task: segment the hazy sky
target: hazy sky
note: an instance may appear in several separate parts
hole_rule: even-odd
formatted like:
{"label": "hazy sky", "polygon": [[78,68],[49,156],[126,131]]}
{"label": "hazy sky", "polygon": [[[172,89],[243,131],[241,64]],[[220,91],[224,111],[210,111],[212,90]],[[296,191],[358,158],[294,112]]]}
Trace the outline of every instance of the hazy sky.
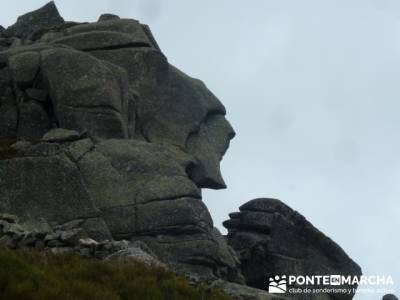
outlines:
{"label": "hazy sky", "polygon": [[[228,214],[250,199],[257,197],[277,197],[306,216],[312,223],[338,243],[363,269],[364,274],[383,274],[392,276],[396,284],[400,286],[399,238],[400,154],[400,2],[388,0],[324,0],[225,1],[141,0],[104,1],[60,0],[56,2],[65,20],[95,21],[101,13],[110,12],[149,24],[161,48],[171,62],[190,75],[202,79],[226,106],[229,118],[237,134],[222,164],[228,189],[221,191],[204,191],[204,198],[218,227]],[[0,15],[0,22],[3,26],[12,24],[18,15],[41,6],[47,0],[3,0]],[[356,296],[356,300],[380,299],[380,294]]]}

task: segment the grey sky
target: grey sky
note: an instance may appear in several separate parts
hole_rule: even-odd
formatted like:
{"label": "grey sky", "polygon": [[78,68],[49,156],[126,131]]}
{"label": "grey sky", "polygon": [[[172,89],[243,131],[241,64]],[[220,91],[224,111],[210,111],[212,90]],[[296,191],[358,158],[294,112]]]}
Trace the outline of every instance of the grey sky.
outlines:
{"label": "grey sky", "polygon": [[[266,196],[279,198],[303,214],[317,227],[342,246],[345,250],[363,269],[364,274],[381,274],[392,275],[396,284],[400,285],[399,239],[400,153],[400,1],[334,0],[217,1],[213,0],[191,1],[167,0],[107,1],[57,0],[56,4],[65,19],[80,21],[95,21],[101,13],[110,12],[149,24],[158,42],[169,61],[190,75],[202,79],[226,106],[229,119],[237,133],[223,162],[223,173],[229,189],[222,191],[204,191],[204,198],[218,227],[228,214],[252,198]],[[41,6],[46,0],[2,1],[0,22],[3,26],[12,24],[18,15]],[[356,299],[380,299],[380,295],[358,295]]]}

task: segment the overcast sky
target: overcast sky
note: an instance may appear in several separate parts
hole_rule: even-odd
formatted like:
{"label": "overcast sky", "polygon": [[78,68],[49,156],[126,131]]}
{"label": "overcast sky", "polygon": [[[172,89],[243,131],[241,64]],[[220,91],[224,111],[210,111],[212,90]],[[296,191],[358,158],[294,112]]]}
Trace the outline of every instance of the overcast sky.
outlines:
{"label": "overcast sky", "polygon": [[[202,79],[227,108],[227,116],[238,133],[221,165],[229,189],[221,191],[204,191],[204,198],[218,228],[228,214],[250,199],[257,197],[277,197],[306,216],[312,223],[338,243],[363,269],[365,275],[385,274],[393,276],[396,284],[400,287],[399,237],[400,183],[400,2],[395,0],[289,1],[284,0],[220,1],[95,0],[91,1],[59,0],[55,2],[66,20],[95,21],[101,13],[110,12],[149,24],[160,46],[170,62],[192,76]],[[4,26],[14,23],[17,16],[41,6],[47,0],[3,0],[0,15],[0,23]],[[359,300],[380,299],[380,294],[356,296]]]}

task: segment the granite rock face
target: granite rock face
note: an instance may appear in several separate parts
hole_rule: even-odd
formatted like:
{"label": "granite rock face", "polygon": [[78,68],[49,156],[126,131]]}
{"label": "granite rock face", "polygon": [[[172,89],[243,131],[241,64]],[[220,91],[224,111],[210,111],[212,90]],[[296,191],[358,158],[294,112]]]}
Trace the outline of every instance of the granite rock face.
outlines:
{"label": "granite rock face", "polygon": [[[157,257],[164,264],[196,282],[211,282],[239,300],[288,299],[284,296],[268,294],[265,290],[267,275],[286,273],[310,273],[360,274],[360,270],[337,245],[327,238],[297,213],[277,200],[259,199],[243,205],[240,213],[231,213],[231,220],[224,223],[230,232],[226,238],[215,228],[209,212],[202,200],[201,188],[221,189],[226,187],[220,171],[220,162],[235,134],[225,115],[225,107],[200,80],[192,78],[170,64],[157,43],[148,26],[131,19],[124,19],[106,13],[95,22],[87,23],[67,22],[60,16],[54,3],[50,2],[42,8],[19,17],[16,23],[6,29],[0,26],[0,214],[11,221],[10,214],[18,216],[20,227],[48,233],[49,248],[65,248],[64,242],[76,237],[73,232],[83,230],[89,238],[81,240],[82,252],[104,259],[111,251],[102,251],[125,239],[131,245],[140,245],[134,249],[119,249],[108,259],[119,261],[130,260],[133,256],[150,263]],[[25,239],[25,233],[6,232],[2,238],[13,245]]]}
{"label": "granite rock face", "polygon": [[210,215],[201,198],[201,188],[224,188],[225,184],[220,173],[219,163],[234,135],[233,129],[225,118],[225,108],[201,81],[190,77],[169,64],[156,42],[148,26],[131,19],[124,19],[108,14],[102,15],[97,22],[89,23],[65,22],[52,1],[43,7],[18,18],[17,23],[0,32],[0,212],[18,215],[21,223],[31,226],[54,228],[77,222],[96,240],[112,239],[148,242],[155,253],[166,263],[201,280],[222,279],[243,282],[236,255],[213,225]]}
{"label": "granite rock face", "polygon": [[[222,223],[228,230],[227,241],[238,254],[241,262],[241,268],[248,285],[258,288],[267,289],[266,279],[278,275],[293,275],[297,276],[316,275],[330,275],[361,276],[361,268],[349,258],[347,254],[334,242],[317,229],[300,214],[289,207],[279,200],[268,198],[258,198],[243,204],[240,208],[240,212],[230,213],[230,219]],[[314,298],[307,294],[305,299],[352,299],[353,295],[333,294],[326,295],[320,294]],[[346,285],[342,288],[351,288],[356,286]],[[297,299],[304,299],[297,295]]]}
{"label": "granite rock face", "polygon": [[27,39],[31,38],[34,33],[41,30],[46,30],[54,27],[63,25],[65,20],[60,16],[56,7],[53,1],[47,4],[39,9],[32,12],[27,13],[19,17],[17,21],[14,25],[9,27],[1,33],[2,35],[8,37],[15,37]]}

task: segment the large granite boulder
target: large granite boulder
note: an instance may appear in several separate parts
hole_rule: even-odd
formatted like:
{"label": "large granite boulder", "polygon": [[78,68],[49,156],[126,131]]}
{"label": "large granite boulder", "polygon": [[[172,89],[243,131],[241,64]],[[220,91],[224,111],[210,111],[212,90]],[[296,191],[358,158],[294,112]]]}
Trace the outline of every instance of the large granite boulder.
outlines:
{"label": "large granite boulder", "polygon": [[[225,107],[200,80],[192,78],[170,64],[158,45],[148,26],[137,21],[108,14],[102,15],[97,22],[85,23],[65,22],[51,2],[43,7],[18,18],[15,24],[6,29],[0,27],[0,214],[16,214],[24,227],[56,231],[62,228],[83,231],[89,240],[128,240],[132,243],[145,242],[163,263],[196,282],[212,282],[239,300],[286,299],[255,288],[265,288],[267,276],[274,273],[325,272],[360,274],[360,270],[339,247],[317,230],[302,217],[277,200],[255,200],[241,207],[241,212],[233,214],[225,224],[229,231],[227,241],[215,227],[209,212],[202,200],[201,188],[221,189],[226,187],[220,171],[220,162],[235,134],[225,116]],[[246,286],[242,271],[252,287]]]}
{"label": "large granite boulder", "polygon": [[243,283],[236,255],[213,224],[211,217],[201,198],[201,188],[223,188],[225,185],[218,166],[235,133],[225,118],[225,108],[201,81],[192,78],[170,65],[157,44],[149,28],[135,20],[106,15],[101,16],[98,22],[88,23],[64,22],[52,1],[40,9],[20,17],[16,23],[0,33],[0,176],[0,212],[18,215],[22,223],[31,226],[56,228],[78,224],[95,240],[107,239],[145,241],[164,262],[197,281],[221,279]]}
{"label": "large granite boulder", "polygon": [[61,48],[41,51],[41,67],[43,79],[51,101],[55,118],[59,127],[82,131],[88,129],[92,135],[101,138],[128,138],[128,107],[130,99],[128,92],[123,89],[127,87],[123,85],[127,80],[125,72],[118,67],[105,64],[88,54],[71,49]]}
{"label": "large granite boulder", "polygon": [[[279,200],[268,198],[258,198],[243,204],[240,208],[240,212],[230,213],[230,219],[222,224],[228,229],[227,242],[237,253],[241,262],[241,269],[248,285],[262,289],[268,289],[267,279],[279,275],[307,276],[318,275],[328,275],[361,276],[361,268],[334,242],[317,229],[300,214],[289,207]],[[305,299],[352,299],[353,294],[319,294],[314,296],[304,295]],[[344,285],[335,287],[347,289],[357,287]],[[303,299],[300,295],[295,295],[295,299]]]}
{"label": "large granite boulder", "polygon": [[391,294],[387,294],[383,296],[382,300],[398,300],[398,296],[397,298],[395,295]]}
{"label": "large granite boulder", "polygon": [[[10,104],[2,109],[6,112],[0,115],[8,122],[4,129],[9,136],[18,136],[37,139],[47,128],[58,127],[80,131],[87,130],[93,139],[136,139],[178,147],[193,157],[196,161],[188,171],[190,177],[199,188],[222,188],[226,186],[220,172],[219,163],[228,147],[230,139],[234,137],[234,131],[225,118],[225,108],[201,81],[192,78],[170,65],[156,43],[148,27],[135,20],[113,18],[98,22],[81,24],[70,22],[45,26],[40,20],[43,11],[53,10],[53,4],[49,4],[42,9],[29,14],[33,29],[38,27],[32,40],[16,34],[20,40],[20,46],[10,46],[0,53],[0,83],[4,92],[8,87],[12,90],[12,99],[7,101],[15,105],[31,101],[39,102],[48,115],[48,119],[34,107],[37,120],[27,119],[28,125],[32,123],[39,128],[26,135],[25,124],[17,118],[16,122],[21,125],[22,133],[17,129],[13,132],[15,118],[12,113],[7,113],[13,109]],[[20,20],[7,31],[7,37],[13,33],[11,29],[23,22]]]}

